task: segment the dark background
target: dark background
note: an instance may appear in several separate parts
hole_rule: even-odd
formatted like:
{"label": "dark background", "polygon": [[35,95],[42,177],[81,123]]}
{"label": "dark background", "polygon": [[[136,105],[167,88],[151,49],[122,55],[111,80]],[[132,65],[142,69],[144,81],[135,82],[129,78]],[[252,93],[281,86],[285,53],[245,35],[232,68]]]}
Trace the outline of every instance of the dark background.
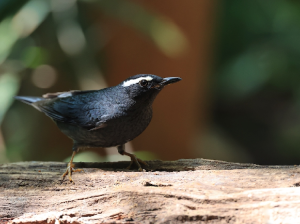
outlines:
{"label": "dark background", "polygon": [[[238,162],[251,162],[259,164],[298,164],[300,157],[300,2],[289,0],[245,0],[218,1],[206,0],[173,1],[77,0],[0,0],[0,163],[31,160],[54,161],[68,160],[71,153],[72,142],[62,134],[51,120],[30,106],[14,101],[14,95],[27,95],[38,96],[46,93],[76,89],[98,89],[117,84],[132,75],[143,73],[155,74],[163,77],[174,76],[182,77],[182,81],[166,88],[158,97],[154,104],[154,118],[145,132],[131,143],[126,145],[126,149],[133,152],[143,159],[158,159],[169,160],[198,157]],[[75,161],[105,161],[128,159],[117,155],[117,149],[92,149],[79,153]]]}

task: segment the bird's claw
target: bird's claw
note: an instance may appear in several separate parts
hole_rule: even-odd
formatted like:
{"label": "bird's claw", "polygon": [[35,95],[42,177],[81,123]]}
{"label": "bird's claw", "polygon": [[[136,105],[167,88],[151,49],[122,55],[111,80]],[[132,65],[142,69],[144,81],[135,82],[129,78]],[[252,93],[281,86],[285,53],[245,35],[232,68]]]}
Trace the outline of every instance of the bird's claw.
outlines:
{"label": "bird's claw", "polygon": [[144,171],[143,170],[140,164],[140,163],[146,166],[149,166],[147,163],[142,160],[138,158],[134,155],[133,156],[133,153],[131,157],[130,155],[131,161],[129,165],[126,169],[130,169],[133,163],[135,163],[138,167],[138,171],[140,172]]}
{"label": "bird's claw", "polygon": [[68,164],[67,168],[65,172],[62,176],[62,180],[64,180],[65,176],[68,175],[69,179],[69,181],[74,183],[73,179],[72,178],[72,172],[79,172],[83,171],[84,173],[84,170],[82,169],[77,169],[73,168],[76,166],[72,163],[68,163]]}

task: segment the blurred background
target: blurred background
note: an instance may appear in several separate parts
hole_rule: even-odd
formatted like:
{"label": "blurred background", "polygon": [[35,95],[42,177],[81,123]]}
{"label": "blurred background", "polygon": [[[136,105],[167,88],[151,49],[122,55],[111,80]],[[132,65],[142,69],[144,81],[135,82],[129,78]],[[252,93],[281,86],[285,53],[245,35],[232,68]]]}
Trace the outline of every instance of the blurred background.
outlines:
{"label": "blurred background", "polygon": [[[127,151],[132,151],[143,160],[153,159],[172,160],[184,158],[198,158],[217,159],[235,162],[248,162],[260,164],[298,164],[300,160],[300,2],[293,0],[252,0],[246,1],[234,0],[228,1],[206,0],[172,1],[144,0],[0,0],[0,163],[34,160],[45,161],[66,161],[70,158],[72,143],[56,126],[50,119],[30,106],[17,102],[12,98],[16,95],[40,96],[46,93],[78,89],[83,90],[104,88],[108,86],[116,85],[129,76],[142,73],[153,74],[164,77],[173,76],[182,77],[182,81],[164,89],[153,104],[154,114],[152,122],[145,132],[126,146]],[[112,161],[129,159],[117,155],[117,149],[89,149],[78,154],[75,161]]]}

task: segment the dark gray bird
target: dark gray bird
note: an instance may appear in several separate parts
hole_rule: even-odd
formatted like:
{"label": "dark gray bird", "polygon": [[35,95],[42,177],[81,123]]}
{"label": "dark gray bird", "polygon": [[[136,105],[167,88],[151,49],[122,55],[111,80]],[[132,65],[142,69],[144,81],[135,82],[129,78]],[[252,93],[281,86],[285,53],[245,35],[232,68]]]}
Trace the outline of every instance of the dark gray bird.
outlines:
{"label": "dark gray bird", "polygon": [[177,77],[162,78],[158,76],[146,74],[140,74],[129,78],[116,86],[99,90],[83,91],[74,91],[44,94],[43,97],[17,96],[15,98],[34,107],[38,110],[44,113],[54,121],[62,132],[74,141],[72,158],[69,163],[66,171],[63,175],[63,179],[68,174],[70,182],[72,182],[72,172],[79,171],[74,169],[73,158],[80,148],[87,147],[108,147],[117,146],[119,154],[130,156],[131,160],[129,168],[134,161],[138,166],[140,171],[142,170],[139,162],[146,165],[146,163],[136,157],[136,156],[125,151],[125,143],[132,140],[143,132],[150,123],[152,116],[152,104],[157,95],[166,85],[180,81],[182,79]]}

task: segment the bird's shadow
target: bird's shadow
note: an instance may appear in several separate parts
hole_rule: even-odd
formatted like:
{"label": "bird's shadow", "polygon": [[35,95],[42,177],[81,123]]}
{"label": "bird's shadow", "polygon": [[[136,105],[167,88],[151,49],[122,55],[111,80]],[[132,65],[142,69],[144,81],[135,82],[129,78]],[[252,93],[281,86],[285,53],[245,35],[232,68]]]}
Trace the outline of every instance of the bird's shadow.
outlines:
{"label": "bird's shadow", "polygon": [[[96,168],[106,170],[121,170],[131,172],[131,171],[135,171],[139,168],[138,167],[136,164],[132,164],[130,168],[128,168],[130,164],[130,161],[119,161],[117,162],[74,162],[74,164],[76,169],[79,168],[79,169],[84,168]],[[142,164],[140,165],[146,170],[150,169],[146,166]]]}
{"label": "bird's shadow", "polygon": [[[289,169],[295,167],[289,165],[285,166],[259,165],[247,163],[235,163],[216,160],[200,159],[181,159],[174,161],[165,161],[159,160],[145,161],[148,165],[141,164],[142,168],[146,171],[154,171],[177,172],[184,171],[207,170],[223,170],[246,169],[272,169],[285,168]],[[138,167],[133,163],[129,170],[127,168],[131,162],[127,161],[120,161],[118,162],[80,162],[74,163],[76,168],[99,168],[105,170],[120,170],[130,172],[137,171]]]}

